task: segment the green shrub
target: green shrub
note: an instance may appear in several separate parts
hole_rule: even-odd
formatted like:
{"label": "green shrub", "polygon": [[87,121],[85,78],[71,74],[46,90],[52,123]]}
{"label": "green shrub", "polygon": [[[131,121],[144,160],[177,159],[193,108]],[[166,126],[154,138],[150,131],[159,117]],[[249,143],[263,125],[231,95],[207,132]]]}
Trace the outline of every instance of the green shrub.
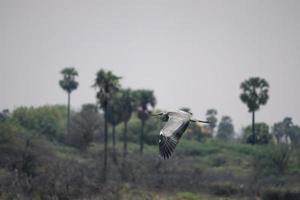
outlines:
{"label": "green shrub", "polygon": [[50,139],[62,140],[65,126],[66,110],[65,106],[42,106],[37,108],[31,107],[20,107],[13,111],[12,116],[12,120],[26,129],[43,135]]}
{"label": "green shrub", "polygon": [[281,145],[269,145],[264,148],[262,148],[254,154],[254,168],[255,172],[259,175],[265,176],[276,175],[284,175],[287,171],[291,153],[291,150],[289,146],[284,144],[279,144]]}
{"label": "green shrub", "polygon": [[[258,144],[267,144],[271,142],[272,136],[269,132],[269,126],[265,123],[256,123],[255,126],[255,137],[256,135],[255,143]],[[254,140],[252,132],[252,125],[248,125],[244,130],[243,137],[243,141],[247,143],[252,144],[254,143]]]}
{"label": "green shrub", "polygon": [[205,156],[216,153],[220,152],[220,148],[214,145],[209,144],[211,143],[205,144],[203,144],[196,141],[192,141],[184,139],[183,138],[180,142],[180,143],[176,149],[177,154],[181,154],[193,156]]}
{"label": "green shrub", "polygon": [[300,190],[295,190],[279,188],[269,188],[262,192],[262,196],[261,194],[263,200],[299,200],[300,198]]}

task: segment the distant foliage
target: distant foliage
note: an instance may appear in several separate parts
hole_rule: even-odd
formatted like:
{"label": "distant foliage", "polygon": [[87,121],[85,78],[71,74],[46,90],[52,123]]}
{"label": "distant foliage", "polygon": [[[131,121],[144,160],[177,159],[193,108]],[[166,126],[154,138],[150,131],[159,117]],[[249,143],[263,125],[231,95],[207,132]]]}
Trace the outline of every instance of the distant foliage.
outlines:
{"label": "distant foliage", "polygon": [[76,90],[79,84],[75,79],[78,74],[77,70],[75,68],[71,67],[67,67],[62,70],[61,73],[63,77],[63,79],[59,81],[59,84],[62,89],[67,92],[68,99],[67,102],[67,134],[69,133],[70,129],[70,118],[71,112],[70,114],[71,107],[70,109],[71,99],[71,95],[72,91]]}
{"label": "distant foliage", "polygon": [[80,196],[84,196],[95,191],[96,187],[99,187],[99,183],[97,183],[97,173],[95,162],[83,163],[67,157],[62,157],[56,156],[60,153],[57,150],[60,146],[53,148],[45,138],[35,134],[33,134],[21,127],[18,127],[12,122],[0,122],[0,199],[43,199],[47,200],[54,199],[76,199]]}
{"label": "distant foliage", "polygon": [[284,117],[283,121],[275,123],[273,127],[272,132],[273,136],[276,138],[276,142],[277,144],[282,143],[287,143],[287,144],[291,143],[294,148],[296,148],[299,146],[300,142],[300,127],[296,125],[293,124],[292,118],[288,117]]}
{"label": "distant foliage", "polygon": [[208,126],[210,130],[210,134],[213,135],[215,127],[217,126],[217,121],[218,121],[216,116],[217,116],[218,113],[216,109],[208,109],[206,113],[206,117],[207,121],[211,122],[209,123],[210,124],[206,126]]}
{"label": "distant foliage", "polygon": [[287,171],[292,152],[292,150],[289,145],[285,144],[280,144],[276,145],[272,144],[268,144],[265,148],[260,148],[254,155],[254,168],[256,175],[261,176],[280,175],[284,175]]}
{"label": "distant foliage", "polygon": [[75,80],[76,76],[78,76],[78,73],[75,68],[71,67],[67,67],[62,70],[61,73],[63,75],[63,79],[59,81],[59,84],[63,90],[64,90],[68,93],[70,93],[78,87],[79,83]]}
{"label": "distant foliage", "polygon": [[108,71],[101,69],[97,72],[96,77],[93,86],[97,91],[96,93],[96,97],[98,102],[98,104],[103,111],[104,113],[104,155],[103,159],[104,163],[103,172],[103,180],[106,181],[107,164],[108,152],[108,106],[112,99],[120,89],[121,86],[119,82],[121,78],[112,73],[112,71],[108,70]]}
{"label": "distant foliage", "polygon": [[112,98],[109,104],[108,103],[107,112],[107,117],[108,123],[114,126],[119,125],[117,124],[121,123],[123,110],[122,103],[121,95],[123,95],[119,92],[112,97]]}
{"label": "distant foliage", "polygon": [[[144,140],[145,144],[152,145],[157,145],[158,143],[158,137],[161,126],[161,121],[155,118],[149,118],[146,123],[144,129],[146,130],[144,130],[146,134],[144,136]],[[139,143],[141,127],[141,124],[139,119],[136,115],[132,115],[132,116],[128,123],[128,132],[131,134],[128,134],[128,138],[127,138],[129,142]],[[123,130],[121,125],[119,125],[118,130],[118,131],[120,134],[119,138],[123,141],[124,137],[123,139],[122,130]]]}
{"label": "distant foliage", "polygon": [[100,114],[96,105],[90,104],[85,104],[84,106],[83,104],[81,111],[77,113],[74,113],[71,119],[70,129],[70,133],[66,135],[66,143],[70,145],[78,148],[81,150],[85,150],[94,139],[95,136],[101,133],[103,133],[103,118]]}
{"label": "distant foliage", "polygon": [[151,113],[151,109],[152,109],[155,107],[156,103],[156,98],[154,94],[154,92],[155,91],[142,89],[143,90],[135,90],[133,94],[136,104],[135,103],[136,112],[138,117],[141,121],[140,138],[140,152],[143,153],[143,147],[144,141],[147,136],[145,136],[145,124],[146,122],[149,118]]}
{"label": "distant foliage", "polygon": [[43,106],[35,108],[33,107],[20,107],[12,112],[12,120],[19,124],[23,127],[38,134],[43,135],[52,140],[62,140],[63,136],[66,119],[66,107],[58,105],[56,106]]}
{"label": "distant foliage", "polygon": [[190,123],[190,124],[185,133],[182,137],[191,140],[195,140],[199,142],[204,142],[208,140],[208,139],[212,137],[209,133],[205,132],[202,131],[203,127],[200,125],[196,123]]}
{"label": "distant foliage", "polygon": [[253,144],[257,143],[257,139],[255,125],[255,112],[259,110],[261,105],[265,105],[267,102],[269,98],[269,85],[267,81],[265,79],[257,77],[251,77],[241,83],[240,88],[242,91],[241,95],[240,93],[240,98],[243,103],[247,105],[248,109],[248,111],[252,113],[252,135],[251,143]]}
{"label": "distant foliage", "polygon": [[232,121],[232,119],[228,116],[223,116],[219,124],[217,132],[217,137],[224,140],[229,140],[233,138],[234,136],[234,127]]}
{"label": "distant foliage", "polygon": [[0,114],[0,122],[2,122],[6,120],[10,117],[10,111],[7,109],[5,109],[1,111]]}
{"label": "distant foliage", "polygon": [[[269,126],[265,123],[257,123],[255,124],[256,136],[256,143],[259,144],[266,144],[270,143],[272,139],[272,135],[269,132]],[[243,141],[247,143],[252,144],[254,143],[254,140],[252,132],[252,126],[250,125],[243,130]]]}
{"label": "distant foliage", "polygon": [[269,188],[264,190],[262,193],[262,199],[265,200],[299,200],[300,198],[300,190],[294,189],[288,189],[280,187],[272,187],[274,188]]}
{"label": "distant foliage", "polygon": [[247,105],[249,110],[249,112],[254,112],[258,110],[259,110],[260,106],[266,104],[269,98],[269,94],[268,93],[269,89],[269,85],[267,81],[265,79],[257,77],[253,77],[248,79],[241,83],[240,87],[242,90],[242,92],[240,96],[241,101]]}
{"label": "distant foliage", "polygon": [[[212,135],[211,134],[207,132],[203,132],[203,128],[200,124],[196,123],[190,123],[188,127],[183,136],[183,138],[191,140],[195,140],[201,142],[205,142],[207,139],[212,137]],[[179,109],[182,110],[186,112],[192,113],[191,109],[187,107],[183,107]]]}
{"label": "distant foliage", "polygon": [[150,90],[135,90],[133,95],[136,101],[136,109],[138,118],[142,121],[146,121],[150,116],[150,109],[155,107],[156,103],[156,99],[154,95],[154,91]]}
{"label": "distant foliage", "polygon": [[292,128],[290,135],[290,137],[292,144],[294,148],[300,148],[300,127],[298,125],[294,125]]}
{"label": "distant foliage", "polygon": [[[110,71],[106,71],[102,69],[97,72],[93,87],[97,90],[96,96],[98,103],[102,109],[107,109],[108,103],[119,90],[120,88],[121,87],[119,82],[121,78],[117,76]],[[103,111],[106,112],[106,111],[107,110]]]}

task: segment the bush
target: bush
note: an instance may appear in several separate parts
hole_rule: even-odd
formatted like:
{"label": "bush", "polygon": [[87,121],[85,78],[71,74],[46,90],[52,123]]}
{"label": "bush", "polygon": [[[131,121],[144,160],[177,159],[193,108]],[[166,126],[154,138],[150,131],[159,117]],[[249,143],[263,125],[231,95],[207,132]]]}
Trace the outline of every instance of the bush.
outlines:
{"label": "bush", "polygon": [[70,132],[65,136],[65,140],[68,145],[78,148],[83,151],[86,150],[86,149],[93,140],[95,135],[99,135],[103,132],[102,127],[103,129],[103,120],[102,115],[99,114],[98,109],[95,105],[89,104],[85,104],[84,106],[83,104],[81,111],[72,115],[70,122]]}
{"label": "bush", "polygon": [[291,153],[291,150],[289,146],[285,144],[281,144],[279,145],[270,145],[265,148],[261,148],[254,156],[254,168],[255,172],[259,175],[265,176],[274,175],[284,175],[288,169],[288,165]]}
{"label": "bush", "polygon": [[49,139],[53,140],[54,139],[58,140],[62,140],[65,126],[66,122],[66,110],[65,106],[43,106],[38,108],[30,107],[20,107],[13,111],[12,116],[12,120],[19,124],[26,129],[45,136]]}
{"label": "bush", "polygon": [[298,190],[285,189],[279,188],[270,188],[265,190],[264,190],[261,195],[263,200],[299,200],[300,198],[300,192],[299,188]]}
{"label": "bush", "polygon": [[[255,140],[256,144],[267,144],[271,141],[272,137],[272,136],[269,132],[269,126],[265,123],[256,123],[255,126],[255,132],[256,138]],[[254,142],[254,140],[252,132],[252,125],[248,125],[244,130],[243,137],[243,141],[246,143],[253,144]]]}
{"label": "bush", "polygon": [[196,141],[191,141],[183,139],[180,141],[180,145],[176,148],[176,152],[179,154],[194,156],[200,156],[198,155],[205,156],[218,152],[221,150],[216,146],[214,145],[209,143],[205,144],[200,143]]}

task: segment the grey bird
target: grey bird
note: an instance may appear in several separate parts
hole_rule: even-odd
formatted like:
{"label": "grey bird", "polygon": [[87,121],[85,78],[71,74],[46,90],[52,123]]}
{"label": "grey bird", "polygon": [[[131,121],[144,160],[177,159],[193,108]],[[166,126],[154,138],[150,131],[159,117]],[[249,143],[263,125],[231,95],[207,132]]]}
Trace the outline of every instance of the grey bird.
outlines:
{"label": "grey bird", "polygon": [[190,122],[194,122],[209,123],[208,121],[204,121],[195,119],[192,118],[192,113],[181,110],[174,112],[162,112],[155,114],[152,115],[155,116],[159,116],[161,120],[161,121],[166,122],[166,123],[162,129],[161,129],[159,137],[159,148],[160,154],[164,159],[168,159],[171,155],[180,139],[183,134],[188,127],[190,123]]}

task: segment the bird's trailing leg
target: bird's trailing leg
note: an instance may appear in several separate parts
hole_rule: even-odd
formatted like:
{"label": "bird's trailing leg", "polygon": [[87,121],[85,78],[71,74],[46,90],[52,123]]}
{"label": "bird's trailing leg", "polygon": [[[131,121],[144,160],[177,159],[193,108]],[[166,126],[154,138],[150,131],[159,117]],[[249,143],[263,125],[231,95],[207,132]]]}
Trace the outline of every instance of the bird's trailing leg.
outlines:
{"label": "bird's trailing leg", "polygon": [[207,123],[209,124],[210,122],[209,121],[205,121],[191,118],[190,121],[193,122]]}

